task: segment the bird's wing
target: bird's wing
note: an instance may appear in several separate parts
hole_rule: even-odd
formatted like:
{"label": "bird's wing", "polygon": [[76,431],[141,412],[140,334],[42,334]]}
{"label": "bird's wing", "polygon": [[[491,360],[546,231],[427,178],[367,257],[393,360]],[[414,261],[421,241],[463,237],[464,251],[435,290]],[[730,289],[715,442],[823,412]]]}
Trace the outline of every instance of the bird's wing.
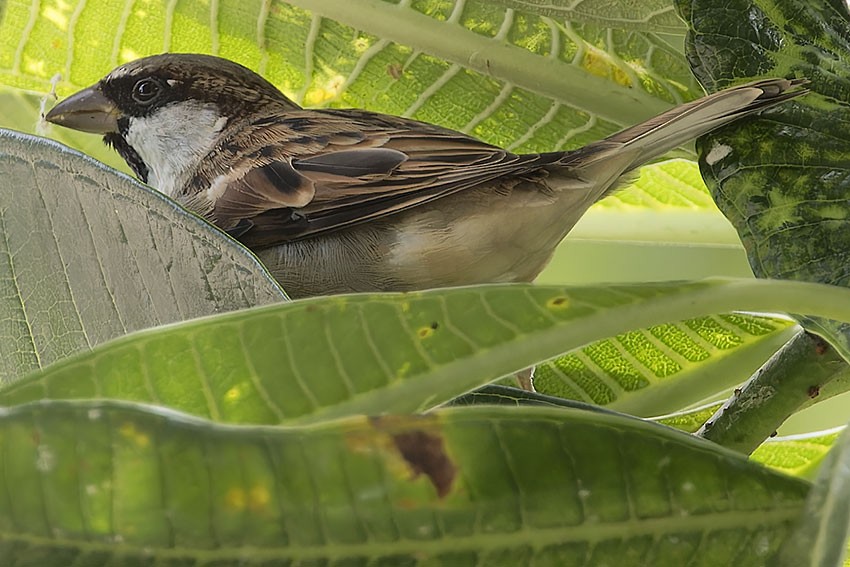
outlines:
{"label": "bird's wing", "polygon": [[543,155],[517,155],[450,130],[410,120],[360,111],[327,110],[323,111],[296,111],[255,120],[251,128],[241,130],[244,139],[225,141],[217,152],[233,152],[207,162],[229,164],[226,171],[202,171],[187,193],[201,195],[207,199],[210,218],[249,246],[265,247],[389,215],[503,176],[527,174],[556,159]]}

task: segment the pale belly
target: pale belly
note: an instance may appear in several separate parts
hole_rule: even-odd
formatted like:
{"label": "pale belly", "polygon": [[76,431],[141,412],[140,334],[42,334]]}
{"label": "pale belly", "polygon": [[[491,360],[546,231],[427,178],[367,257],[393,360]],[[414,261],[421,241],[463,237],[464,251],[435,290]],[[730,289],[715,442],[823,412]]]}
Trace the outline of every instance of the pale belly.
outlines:
{"label": "pale belly", "polygon": [[[444,198],[440,204],[429,204],[379,220],[261,251],[256,253],[293,298],[351,292],[407,291],[484,283],[532,281],[548,263],[557,245],[591,203],[586,191],[574,191],[571,204],[558,200],[534,187],[524,191],[518,188],[508,194],[492,195],[481,190]],[[491,206],[482,207],[482,198]]]}

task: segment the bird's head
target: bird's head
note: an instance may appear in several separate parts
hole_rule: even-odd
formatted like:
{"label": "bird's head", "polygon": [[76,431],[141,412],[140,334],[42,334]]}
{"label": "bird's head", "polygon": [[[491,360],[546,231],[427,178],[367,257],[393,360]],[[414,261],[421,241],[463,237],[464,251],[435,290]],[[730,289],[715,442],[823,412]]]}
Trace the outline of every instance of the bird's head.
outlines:
{"label": "bird's head", "polygon": [[44,117],[49,122],[80,131],[103,134],[105,143],[115,148],[140,178],[170,195],[181,180],[214,146],[224,128],[260,112],[300,108],[270,83],[249,69],[232,61],[208,55],[167,53],[138,59],[116,68],[97,83],[61,101]]}

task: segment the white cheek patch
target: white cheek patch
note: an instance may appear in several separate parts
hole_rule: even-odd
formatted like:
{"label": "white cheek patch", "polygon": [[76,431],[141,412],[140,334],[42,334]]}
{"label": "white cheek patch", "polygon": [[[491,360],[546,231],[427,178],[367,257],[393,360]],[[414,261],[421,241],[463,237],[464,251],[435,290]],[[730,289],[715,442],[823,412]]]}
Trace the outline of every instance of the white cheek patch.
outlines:
{"label": "white cheek patch", "polygon": [[131,118],[126,137],[127,142],[139,155],[149,170],[148,184],[166,195],[173,196],[190,173],[214,146],[221,131],[227,123],[227,118],[220,115],[214,105],[191,102],[182,102],[168,105],[143,118]]}

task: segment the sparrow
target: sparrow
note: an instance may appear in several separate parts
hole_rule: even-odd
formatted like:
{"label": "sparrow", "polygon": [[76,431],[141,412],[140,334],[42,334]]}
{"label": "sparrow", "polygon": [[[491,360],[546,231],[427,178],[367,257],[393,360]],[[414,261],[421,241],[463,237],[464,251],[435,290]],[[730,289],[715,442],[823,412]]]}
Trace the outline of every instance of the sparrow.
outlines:
{"label": "sparrow", "polygon": [[139,59],[117,67],[97,83],[60,102],[44,118],[55,124],[99,135],[120,154],[138,178],[219,227],[251,248],[293,298],[351,292],[402,291],[491,282],[525,282],[533,280],[549,261],[557,245],[591,205],[607,195],[641,165],[717,127],[806,93],[804,79],[767,79],[725,90],[685,104],[577,150],[518,155],[456,131],[411,119],[355,109],[302,109],[261,76],[235,62],[207,55],[167,53]]}

